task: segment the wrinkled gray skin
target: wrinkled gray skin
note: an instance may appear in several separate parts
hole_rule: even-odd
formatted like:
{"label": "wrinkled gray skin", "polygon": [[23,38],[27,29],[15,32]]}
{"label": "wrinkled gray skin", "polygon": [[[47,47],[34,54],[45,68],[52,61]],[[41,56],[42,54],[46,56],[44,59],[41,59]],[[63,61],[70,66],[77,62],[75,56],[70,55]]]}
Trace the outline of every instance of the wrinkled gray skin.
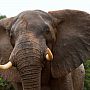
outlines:
{"label": "wrinkled gray skin", "polygon": [[[25,11],[19,14],[18,16],[1,20],[0,23],[0,32],[2,36],[2,38],[0,35],[0,43],[1,60],[2,62],[5,58],[5,61],[8,61],[7,57],[9,57],[9,61],[11,61],[16,71],[15,75],[19,78],[21,78],[23,89],[24,90],[83,90],[84,67],[80,64],[82,64],[84,60],[90,58],[90,28],[89,30],[90,22],[90,15],[84,12],[75,10],[63,10],[54,12],[50,12],[48,13],[38,10],[34,10],[36,11]],[[45,52],[47,48],[47,47],[51,49],[52,52],[54,57],[52,61],[50,62],[45,59]],[[5,56],[2,54],[6,52]],[[86,25],[87,26],[89,27],[87,29]],[[76,86],[77,84],[78,82],[78,86]],[[5,52],[2,51],[5,50]]]}

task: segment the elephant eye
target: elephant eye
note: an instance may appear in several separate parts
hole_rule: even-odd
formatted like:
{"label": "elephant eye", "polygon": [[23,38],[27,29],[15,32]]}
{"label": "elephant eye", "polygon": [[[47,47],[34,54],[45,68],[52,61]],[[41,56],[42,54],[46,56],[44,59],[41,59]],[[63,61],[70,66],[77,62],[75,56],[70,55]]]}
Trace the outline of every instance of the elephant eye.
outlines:
{"label": "elephant eye", "polygon": [[49,27],[46,25],[44,28],[44,32],[45,34],[49,34],[50,32]]}
{"label": "elephant eye", "polygon": [[48,25],[47,24],[44,28],[44,36],[47,42],[50,42],[52,39],[51,33],[50,29]]}

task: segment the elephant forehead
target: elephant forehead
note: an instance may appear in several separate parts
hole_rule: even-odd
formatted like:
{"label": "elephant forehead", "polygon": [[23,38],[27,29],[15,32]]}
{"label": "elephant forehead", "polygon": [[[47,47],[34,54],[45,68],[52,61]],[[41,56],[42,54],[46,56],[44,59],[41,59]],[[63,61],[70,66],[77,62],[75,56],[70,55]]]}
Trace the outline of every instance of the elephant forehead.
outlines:
{"label": "elephant forehead", "polygon": [[[48,13],[45,12],[40,10],[36,10],[32,11],[28,10],[29,11],[25,11],[21,12],[18,16],[18,19],[28,20],[26,21],[30,20],[34,21],[38,20],[39,21],[43,21],[44,20],[45,21],[51,21],[52,23],[52,18],[50,17]],[[43,18],[43,20],[41,19]]]}
{"label": "elephant forehead", "polygon": [[35,26],[33,27],[38,26],[39,26],[43,24],[45,24],[45,20],[44,22],[41,17],[39,15],[35,14],[31,15],[33,14],[28,15],[27,13],[23,14],[22,12],[21,16],[20,14],[17,20],[12,27],[12,29],[17,28],[25,29],[29,26]]}
{"label": "elephant forehead", "polygon": [[[43,29],[47,29],[44,27],[49,26],[50,29],[51,25],[50,23],[46,21],[40,16],[33,18],[35,17],[27,17],[23,16],[19,18],[18,19],[14,24],[12,27],[11,31],[13,32],[13,30],[18,32],[18,30],[20,34],[21,32],[21,35],[23,30],[24,34],[26,32],[29,30],[31,31],[35,30],[34,31],[42,31]],[[39,33],[40,32],[38,32],[38,33]]]}
{"label": "elephant forehead", "polygon": [[18,15],[18,19],[24,19],[25,20],[32,19],[36,20],[34,19],[38,18],[38,14],[33,11],[25,11],[23,12]]}

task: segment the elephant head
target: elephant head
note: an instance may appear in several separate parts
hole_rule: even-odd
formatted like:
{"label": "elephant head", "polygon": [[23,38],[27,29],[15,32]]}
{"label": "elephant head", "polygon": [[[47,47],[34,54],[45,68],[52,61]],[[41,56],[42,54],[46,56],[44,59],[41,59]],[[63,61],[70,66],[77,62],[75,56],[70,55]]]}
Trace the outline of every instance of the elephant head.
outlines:
{"label": "elephant head", "polygon": [[4,65],[0,65],[0,68],[5,69],[12,67],[10,66],[15,66],[19,72],[22,80],[24,90],[32,90],[32,89],[36,90],[40,90],[41,86],[41,74],[42,68],[44,65],[44,60],[52,61],[51,62],[51,75],[55,78],[61,77],[64,76],[70,72],[75,69],[81,64],[83,63],[83,61],[90,58],[90,15],[85,12],[81,11],[73,10],[66,10],[54,11],[47,13],[40,10],[36,10],[32,11],[26,11],[22,12],[18,15],[15,17],[1,20],[0,23],[0,32],[3,32],[4,37],[3,35],[1,39],[2,40],[3,40],[1,43],[4,45],[2,42],[6,39],[8,43],[9,42],[12,45],[13,49],[9,58],[9,62],[8,63]]}

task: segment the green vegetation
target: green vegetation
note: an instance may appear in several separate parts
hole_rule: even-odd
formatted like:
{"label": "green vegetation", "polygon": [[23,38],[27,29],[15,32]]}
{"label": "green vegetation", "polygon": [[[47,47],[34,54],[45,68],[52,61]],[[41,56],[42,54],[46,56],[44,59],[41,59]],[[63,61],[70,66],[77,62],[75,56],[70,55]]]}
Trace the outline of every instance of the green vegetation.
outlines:
{"label": "green vegetation", "polygon": [[14,89],[11,83],[6,80],[3,79],[3,77],[0,77],[0,90],[14,90]]}
{"label": "green vegetation", "polygon": [[1,17],[0,15],[0,19],[6,18],[5,14],[4,16],[3,14]]}
{"label": "green vegetation", "polygon": [[84,64],[86,73],[85,78],[85,83],[84,81],[85,89],[83,90],[90,90],[90,60],[89,60]]}

